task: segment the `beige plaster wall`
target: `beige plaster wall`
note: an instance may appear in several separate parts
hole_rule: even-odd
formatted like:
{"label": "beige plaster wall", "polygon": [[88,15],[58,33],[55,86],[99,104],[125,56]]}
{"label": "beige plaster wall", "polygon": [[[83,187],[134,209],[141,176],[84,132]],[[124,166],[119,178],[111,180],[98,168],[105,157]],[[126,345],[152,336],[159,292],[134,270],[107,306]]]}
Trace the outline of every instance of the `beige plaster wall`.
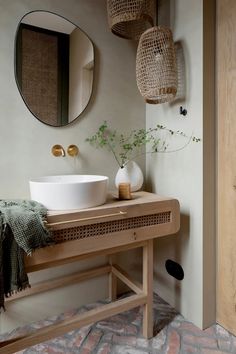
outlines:
{"label": "beige plaster wall", "polygon": [[[117,129],[139,128],[145,126],[145,106],[137,90],[135,80],[135,63],[136,47],[135,43],[123,40],[111,34],[107,25],[105,0],[33,0],[12,0],[8,2],[0,0],[0,43],[1,47],[0,64],[0,149],[0,198],[29,198],[28,178],[44,175],[66,173],[100,173],[110,176],[110,187],[114,187],[114,178],[117,168],[116,164],[111,155],[103,151],[95,151],[83,141],[106,119]],[[214,250],[214,232],[212,196],[214,192],[213,159],[214,140],[212,133],[213,124],[211,114],[211,108],[206,109],[204,87],[206,79],[210,82],[205,67],[208,44],[205,39],[203,23],[205,18],[204,5],[208,0],[197,1],[191,0],[160,0],[160,22],[171,25],[175,41],[179,41],[183,48],[185,62],[186,92],[185,98],[174,103],[157,106],[146,105],[146,123],[147,127],[162,123],[174,129],[178,129],[200,137],[206,137],[203,144],[189,144],[184,150],[170,154],[147,155],[146,171],[149,189],[160,194],[178,198],[181,205],[181,230],[178,235],[159,239],[155,244],[155,267],[154,271],[155,291],[200,327],[204,327],[211,322],[214,316]],[[24,14],[35,9],[48,10],[63,15],[84,30],[92,40],[95,46],[95,84],[92,99],[89,106],[76,122],[64,128],[54,128],[44,125],[34,118],[24,105],[17,88],[14,76],[14,38],[18,22]],[[106,297],[106,277],[84,284],[78,285],[36,296],[9,305],[6,312],[0,316],[0,331],[3,332],[21,324],[37,320],[82,304]],[[105,259],[99,258],[97,260],[63,267],[33,275],[31,281],[34,282],[103,263]],[[50,153],[51,146],[58,143],[66,147],[73,143],[79,146],[81,154],[78,159],[64,158],[55,158]],[[164,266],[166,259],[173,259],[183,266],[185,273],[185,279],[180,283],[167,274]],[[137,274],[140,269],[140,257],[135,253],[123,258],[128,268]],[[187,108],[189,114],[185,117],[179,115],[180,104]],[[208,106],[211,106],[212,97],[208,97]],[[143,171],[145,161],[140,160]],[[208,70],[212,66],[208,60]]]}
{"label": "beige plaster wall", "polygon": [[[114,187],[114,177],[118,167],[112,156],[104,151],[96,151],[85,142],[85,138],[93,133],[104,120],[110,121],[114,128],[121,129],[133,127],[145,127],[145,107],[136,87],[135,78],[135,65],[136,45],[129,41],[125,41],[111,34],[108,28],[106,16],[106,0],[33,0],[14,0],[8,1],[0,0],[0,45],[1,49],[0,64],[0,198],[29,198],[28,180],[33,177],[52,174],[77,173],[87,173],[104,174],[110,177],[110,187]],[[21,18],[28,12],[36,9],[49,10],[65,17],[83,29],[93,41],[95,48],[95,82],[93,94],[90,104],[78,120],[69,126],[62,128],[54,128],[43,124],[33,117],[24,104],[17,88],[14,75],[14,40],[17,26]],[[106,278],[102,278],[80,286],[76,285],[68,288],[29,298],[8,306],[6,311],[0,318],[0,331],[3,332],[23,323],[40,319],[86,302],[90,302],[107,296],[106,287]],[[104,258],[60,268],[33,275],[32,282],[53,277],[104,262]],[[51,147],[57,143],[62,144],[66,149],[69,144],[77,144],[80,150],[80,155],[78,159],[64,158],[55,158],[50,154]],[[141,165],[144,170],[144,159]]]}
{"label": "beige plaster wall", "polygon": [[[181,207],[181,229],[178,235],[170,236],[156,241],[154,254],[155,264],[154,274],[155,284],[155,289],[162,297],[176,308],[188,319],[200,327],[205,327],[214,322],[215,318],[215,295],[214,206],[214,116],[212,120],[212,109],[214,109],[214,85],[211,84],[214,73],[214,65],[211,61],[211,56],[215,54],[212,45],[214,41],[204,20],[207,15],[208,20],[214,18],[213,2],[208,3],[208,9],[204,6],[207,1],[182,0],[159,1],[159,23],[168,25],[172,28],[175,42],[179,43],[183,50],[180,54],[181,64],[181,96],[175,102],[158,105],[146,105],[146,127],[154,127],[157,123],[165,125],[174,130],[184,131],[189,136],[193,134],[198,137],[203,138],[204,131],[204,141],[199,143],[191,143],[182,150],[177,152],[163,154],[147,155],[146,168],[149,189],[159,194],[175,197],[179,200]],[[169,275],[165,269],[165,263],[168,258],[182,265],[185,273],[184,280],[180,282]],[[174,149],[184,144],[178,139],[172,139],[170,143],[170,149]],[[187,109],[188,113],[186,117],[179,114],[180,105]],[[205,89],[206,83],[208,86],[207,99]],[[185,95],[183,96],[183,87],[185,87]]]}

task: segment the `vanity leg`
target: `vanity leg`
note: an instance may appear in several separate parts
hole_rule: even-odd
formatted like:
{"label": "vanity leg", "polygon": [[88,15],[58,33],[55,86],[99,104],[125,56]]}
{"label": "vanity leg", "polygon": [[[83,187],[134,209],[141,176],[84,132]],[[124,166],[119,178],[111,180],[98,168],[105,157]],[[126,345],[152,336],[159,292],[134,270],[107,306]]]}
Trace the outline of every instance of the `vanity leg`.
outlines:
{"label": "vanity leg", "polygon": [[143,290],[144,292],[147,296],[147,303],[144,305],[143,310],[143,336],[146,338],[152,338],[153,336],[153,240],[148,240],[146,245],[143,248]]}
{"label": "vanity leg", "polygon": [[[111,301],[115,301],[117,298],[117,278],[111,271],[109,274],[109,300]],[[109,258],[109,263],[110,265],[114,264],[115,257],[114,255],[110,255]]]}

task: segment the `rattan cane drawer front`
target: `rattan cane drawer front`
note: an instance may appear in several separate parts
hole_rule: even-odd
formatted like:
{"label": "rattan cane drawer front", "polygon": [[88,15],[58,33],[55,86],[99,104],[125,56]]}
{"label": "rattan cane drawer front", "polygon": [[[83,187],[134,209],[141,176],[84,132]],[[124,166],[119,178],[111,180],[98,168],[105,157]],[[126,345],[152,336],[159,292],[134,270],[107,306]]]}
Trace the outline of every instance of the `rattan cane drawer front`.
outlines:
{"label": "rattan cane drawer front", "polygon": [[166,211],[158,213],[142,216],[128,218],[120,220],[116,220],[108,222],[103,222],[94,224],[79,226],[74,227],[60,230],[53,231],[53,238],[57,243],[79,239],[97,236],[101,236],[127,230],[153,226],[156,225],[170,223],[171,221],[171,211]]}

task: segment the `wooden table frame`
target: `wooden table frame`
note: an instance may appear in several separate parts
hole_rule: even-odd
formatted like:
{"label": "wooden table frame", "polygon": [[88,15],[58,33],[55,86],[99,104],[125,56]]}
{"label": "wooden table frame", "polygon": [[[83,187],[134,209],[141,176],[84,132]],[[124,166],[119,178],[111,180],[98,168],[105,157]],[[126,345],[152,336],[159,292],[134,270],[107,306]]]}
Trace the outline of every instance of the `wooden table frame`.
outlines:
{"label": "wooden table frame", "polygon": [[[78,328],[139,306],[143,306],[143,336],[150,339],[153,335],[153,238],[175,233],[179,230],[179,205],[176,200],[167,198],[165,199],[147,198],[154,195],[148,193],[142,192],[141,199],[147,202],[145,206],[148,211],[138,211],[137,215],[149,214],[155,212],[171,211],[171,217],[169,222],[161,224],[116,232],[102,236],[90,237],[83,239],[78,239],[61,243],[36,251],[33,257],[27,257],[26,262],[26,268],[27,272],[31,272],[100,255],[108,255],[109,264],[81,272],[68,275],[63,277],[38,284],[31,288],[17,294],[8,301],[38,293],[107,274],[109,277],[109,298],[111,302],[96,308],[49,326],[39,329],[33,333],[25,336],[14,338],[4,342],[0,343],[0,354],[10,354],[34,345],[62,335]],[[143,251],[143,285],[132,279],[126,272],[113,262],[116,253],[141,247]],[[125,204],[126,209],[124,211],[124,204],[119,204],[119,215],[108,207],[110,214],[104,215],[110,220],[111,210],[114,220],[126,218],[134,215],[136,209],[132,209],[132,206],[137,205],[132,201],[129,209],[129,204]],[[117,279],[125,283],[135,294],[125,298],[116,300],[117,296]],[[53,222],[54,229],[61,229],[67,227],[60,215],[59,219],[54,217],[48,219]],[[67,220],[75,226],[83,219],[82,223],[88,224],[86,213],[80,212],[80,219],[76,220],[67,216]],[[105,208],[102,215],[97,207],[99,214],[103,220]],[[96,222],[102,221],[97,218]]]}

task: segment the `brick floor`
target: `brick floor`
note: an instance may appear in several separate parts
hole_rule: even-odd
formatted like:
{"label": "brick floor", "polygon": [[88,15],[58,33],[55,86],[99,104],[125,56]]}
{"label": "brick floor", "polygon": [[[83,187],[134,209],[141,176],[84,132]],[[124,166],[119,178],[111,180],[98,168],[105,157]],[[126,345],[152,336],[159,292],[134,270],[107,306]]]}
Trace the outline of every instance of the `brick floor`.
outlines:
{"label": "brick floor", "polygon": [[[186,354],[190,353],[201,354],[217,354],[236,353],[236,338],[220,326],[216,324],[206,330],[202,331],[191,323],[186,320],[158,296],[154,294],[154,330],[155,336],[149,340],[144,339],[141,334],[142,312],[140,307],[112,317],[111,318],[66,334],[63,336],[21,351],[17,354],[33,354],[40,353],[57,354],[61,353],[66,354],[142,354]],[[0,340],[10,338],[30,332],[37,328],[49,325],[57,322],[65,318],[71,318],[77,314],[98,306],[105,301],[92,304],[79,309],[70,310],[57,317],[53,317],[46,320],[19,328],[9,333],[0,336]]]}

